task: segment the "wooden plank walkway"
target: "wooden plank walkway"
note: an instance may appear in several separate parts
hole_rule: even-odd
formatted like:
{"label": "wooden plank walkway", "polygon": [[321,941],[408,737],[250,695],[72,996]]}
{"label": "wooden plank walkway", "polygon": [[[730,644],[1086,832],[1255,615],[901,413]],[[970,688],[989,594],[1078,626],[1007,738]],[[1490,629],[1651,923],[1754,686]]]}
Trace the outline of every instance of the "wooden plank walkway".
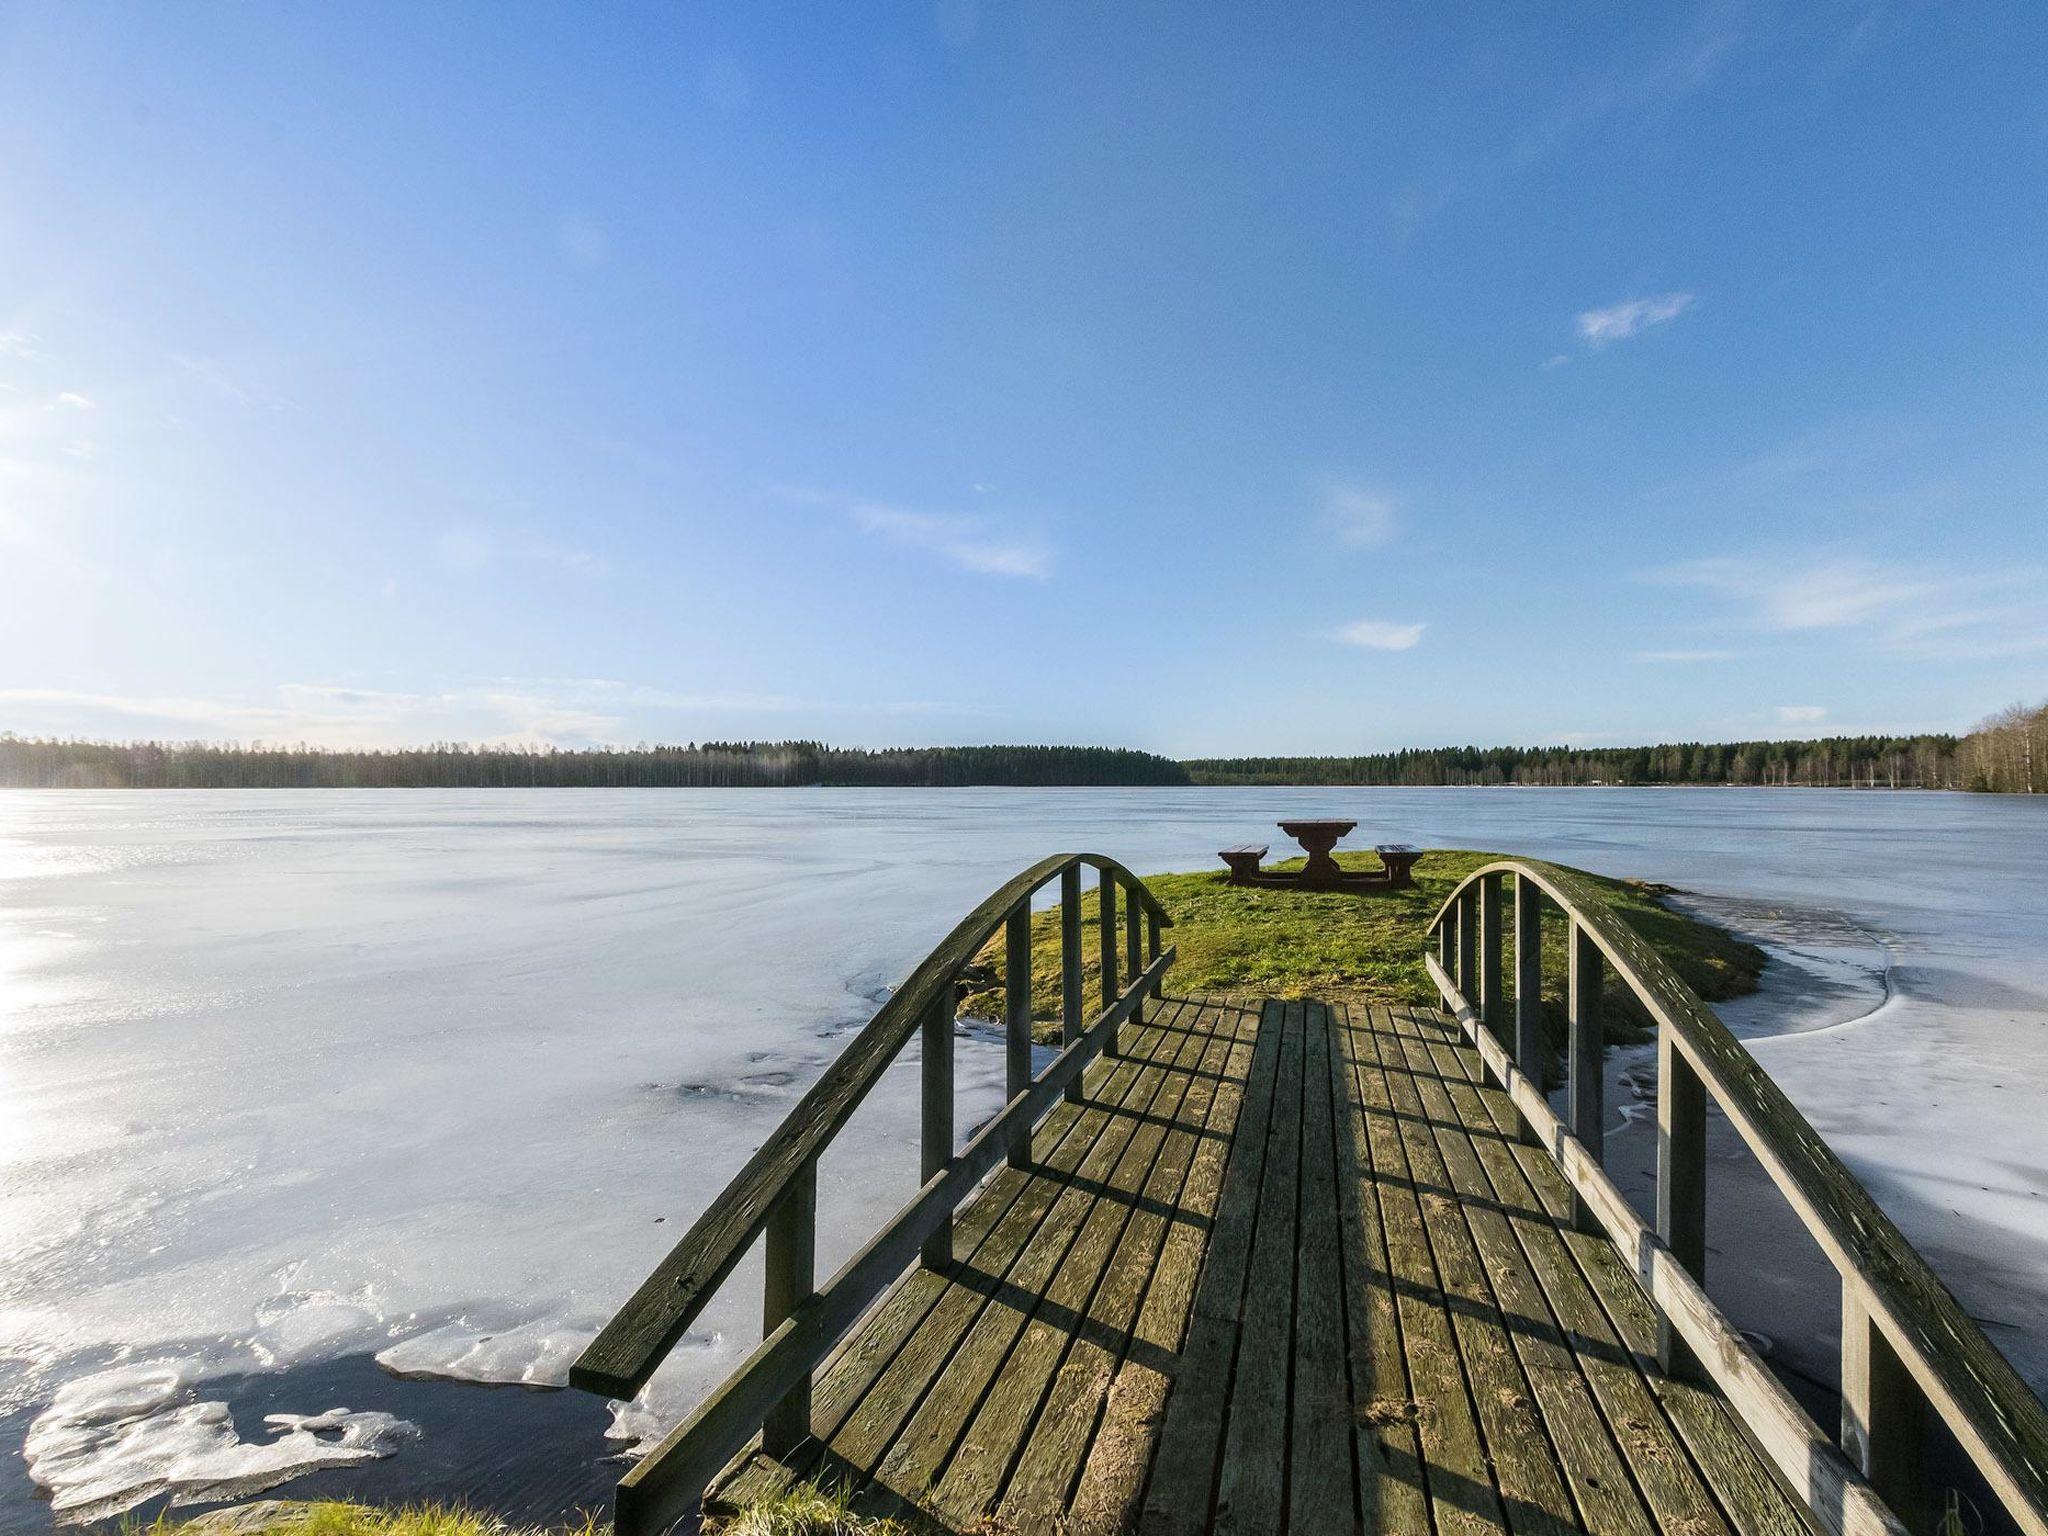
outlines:
{"label": "wooden plank walkway", "polygon": [[756,1453],[729,1471],[708,1501],[715,1513],[804,1477],[854,1490],[856,1507],[929,1531],[1609,1533],[1786,1536],[1808,1529],[1711,1389],[1664,1377],[1655,1365],[1656,1320],[1627,1268],[1604,1240],[1571,1230],[1569,1188],[1545,1153],[1520,1141],[1517,1116],[1448,1017],[1428,1009],[1345,1010],[1308,1002],[1167,999],[1126,1032],[1126,1051],[1091,1068],[1083,1095],[1040,1126],[1029,1170],[1001,1170],[959,1214],[950,1269],[913,1271],[884,1296],[818,1376],[810,1440],[781,1462]]}

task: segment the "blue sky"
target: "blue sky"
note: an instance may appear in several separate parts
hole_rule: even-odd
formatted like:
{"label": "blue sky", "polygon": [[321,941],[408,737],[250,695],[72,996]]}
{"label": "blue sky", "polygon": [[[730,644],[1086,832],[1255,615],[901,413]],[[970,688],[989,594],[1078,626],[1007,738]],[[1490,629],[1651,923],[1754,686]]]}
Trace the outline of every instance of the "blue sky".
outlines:
{"label": "blue sky", "polygon": [[841,743],[1099,740],[1183,754],[1951,729],[2048,687],[2048,12],[2035,5],[1015,6],[944,0],[936,6],[12,5],[0,11],[0,729],[353,743],[814,736]]}

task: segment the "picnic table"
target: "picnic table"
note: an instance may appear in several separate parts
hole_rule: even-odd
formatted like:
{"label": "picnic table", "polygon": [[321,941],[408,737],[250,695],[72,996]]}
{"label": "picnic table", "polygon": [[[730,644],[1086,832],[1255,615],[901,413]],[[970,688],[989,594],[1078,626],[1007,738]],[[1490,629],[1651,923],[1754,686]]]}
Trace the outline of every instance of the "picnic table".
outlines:
{"label": "picnic table", "polygon": [[1332,819],[1281,820],[1277,826],[1300,844],[1309,856],[1297,882],[1305,888],[1318,889],[1332,888],[1341,882],[1344,874],[1330,852],[1338,842],[1357,827],[1356,820]]}

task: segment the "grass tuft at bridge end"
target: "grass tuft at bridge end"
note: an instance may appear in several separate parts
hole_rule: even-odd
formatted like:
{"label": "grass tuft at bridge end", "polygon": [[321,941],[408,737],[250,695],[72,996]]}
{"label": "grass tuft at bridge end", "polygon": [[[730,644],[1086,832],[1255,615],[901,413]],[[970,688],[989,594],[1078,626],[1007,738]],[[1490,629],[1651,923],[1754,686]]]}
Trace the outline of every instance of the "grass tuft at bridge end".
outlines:
{"label": "grass tuft at bridge end", "polygon": [[[1168,994],[1313,997],[1332,1002],[1435,1005],[1438,1000],[1422,963],[1426,923],[1465,874],[1503,856],[1479,851],[1435,850],[1416,864],[1414,888],[1319,891],[1230,885],[1223,870],[1148,876],[1144,881],[1175,919],[1165,941],[1178,947],[1178,961],[1166,979]],[[1766,960],[1759,948],[1663,904],[1666,888],[1591,875],[1621,915],[1710,1003],[1753,992]],[[1033,1031],[1044,1044],[1058,1039],[1059,921],[1057,908],[1033,914]],[[1554,1046],[1563,1043],[1566,923],[1547,922],[1544,967],[1547,1023]],[[1000,1020],[1003,1010],[1001,934],[978,958],[988,983],[963,999],[960,1012],[967,1017]],[[1082,898],[1084,993],[1092,1008],[1099,996],[1098,896],[1091,883]],[[1649,1039],[1649,1027],[1630,996],[1610,996],[1605,1031],[1610,1044]],[[1373,853],[1347,852],[1336,857],[1348,869],[1378,869]],[[1507,923],[1508,969],[1512,976],[1512,922]],[[1270,868],[1299,869],[1297,860]]]}

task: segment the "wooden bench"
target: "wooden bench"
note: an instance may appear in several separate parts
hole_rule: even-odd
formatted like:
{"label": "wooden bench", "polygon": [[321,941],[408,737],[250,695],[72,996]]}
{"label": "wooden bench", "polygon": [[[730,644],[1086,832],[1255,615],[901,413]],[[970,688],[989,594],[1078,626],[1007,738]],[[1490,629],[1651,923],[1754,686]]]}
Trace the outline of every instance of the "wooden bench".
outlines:
{"label": "wooden bench", "polygon": [[1411,870],[1423,853],[1417,845],[1404,844],[1376,845],[1375,850],[1385,868],[1386,883],[1391,887],[1407,888],[1413,885]]}
{"label": "wooden bench", "polygon": [[1267,845],[1244,844],[1220,850],[1219,855],[1229,868],[1229,883],[1239,885],[1251,883],[1259,873],[1261,862],[1269,850]]}

